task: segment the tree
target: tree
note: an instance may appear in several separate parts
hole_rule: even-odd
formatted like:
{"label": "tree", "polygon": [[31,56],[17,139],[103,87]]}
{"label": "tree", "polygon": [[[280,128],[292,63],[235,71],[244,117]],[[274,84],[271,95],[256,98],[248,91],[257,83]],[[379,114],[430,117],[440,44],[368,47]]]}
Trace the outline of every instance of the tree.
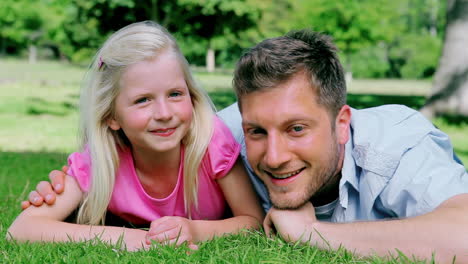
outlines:
{"label": "tree", "polygon": [[291,2],[294,7],[292,20],[295,28],[311,28],[331,35],[341,52],[340,54],[350,79],[351,72],[360,78],[427,78],[434,74],[442,44],[441,30],[444,24],[445,4],[439,0],[354,0],[340,1],[318,0],[297,0]]}
{"label": "tree", "polygon": [[399,30],[397,35],[388,42],[386,52],[389,68],[385,76],[391,78],[396,78],[415,79],[432,77],[435,73],[442,46],[443,29],[445,25],[445,4],[444,0],[413,0],[411,1],[402,1],[399,6],[398,19],[403,27]]}
{"label": "tree", "polygon": [[370,0],[333,1],[325,0],[301,0],[295,2],[295,23],[297,28],[304,28],[306,27],[323,32],[332,36],[336,44],[341,51],[346,70],[350,73],[351,71],[352,55],[361,50],[383,43],[387,43],[394,38],[401,32],[402,26],[401,20],[398,16],[398,11],[402,1]]}
{"label": "tree", "polygon": [[[65,16],[64,11],[71,0],[3,0],[0,10],[0,54],[9,54],[20,55],[27,49],[30,63],[35,63],[40,51],[48,50],[52,51],[54,58],[61,58],[60,46],[67,38],[63,33],[62,22]],[[49,56],[47,53],[41,53]]]}
{"label": "tree", "polygon": [[22,40],[22,36],[17,32],[17,18],[19,11],[18,5],[16,4],[14,0],[4,0],[0,9],[0,51],[3,56],[8,51],[12,52],[17,52],[18,46],[24,47],[24,44]]}
{"label": "tree", "polygon": [[[260,14],[258,9],[245,0],[179,0],[178,3],[183,7],[185,15],[181,18],[175,18],[174,24],[178,25],[180,32],[186,36],[191,36],[199,41],[206,41],[206,65],[208,72],[214,71],[215,65],[215,48],[226,48],[227,42],[220,40],[230,36],[237,37],[240,33],[256,25],[256,22],[259,18]],[[181,23],[185,23],[185,25],[180,26]]]}
{"label": "tree", "polygon": [[429,118],[439,114],[452,114],[466,116],[468,117],[468,30],[468,0],[448,0],[447,5],[447,22],[445,30],[445,35],[442,54],[434,80],[431,94],[427,100],[425,105],[420,111]]}
{"label": "tree", "polygon": [[199,46],[200,43],[204,45],[199,51],[206,52],[208,64],[212,66],[210,70],[214,68],[214,50],[224,48],[230,44],[219,40],[228,37],[236,36],[241,32],[256,25],[257,20],[260,14],[256,7],[252,5],[246,0],[179,0],[175,1],[151,0],[138,1],[134,0],[73,0],[70,9],[70,14],[63,26],[69,40],[68,51],[69,56],[74,56],[73,60],[78,61],[90,56],[90,52],[96,49],[106,36],[118,29],[133,22],[145,20],[154,20],[164,26],[177,37],[179,41],[186,40]]}
{"label": "tree", "polygon": [[2,44],[2,51],[5,51],[8,47],[6,43],[9,42],[14,45],[18,45],[20,47],[28,46],[29,54],[29,61],[33,64],[36,60],[36,46],[42,34],[43,34],[42,27],[44,23],[44,16],[40,13],[41,3],[37,4],[33,1],[28,0],[20,1],[21,2],[8,0],[4,2],[5,5],[0,12],[0,37]]}

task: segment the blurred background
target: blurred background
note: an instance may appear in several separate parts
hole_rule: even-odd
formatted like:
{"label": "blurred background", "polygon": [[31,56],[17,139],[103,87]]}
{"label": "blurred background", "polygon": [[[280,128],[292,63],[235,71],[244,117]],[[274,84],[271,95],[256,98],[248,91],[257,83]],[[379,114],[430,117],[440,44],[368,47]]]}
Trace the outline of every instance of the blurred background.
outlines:
{"label": "blurred background", "polygon": [[1,0],[0,8],[0,151],[74,151],[77,113],[76,105],[82,76],[98,48],[110,34],[122,27],[136,21],[153,20],[163,25],[176,37],[198,80],[207,90],[219,110],[235,101],[231,86],[233,68],[242,51],[264,39],[281,35],[293,29],[309,28],[331,35],[340,50],[339,56],[346,70],[349,93],[348,102],[355,109],[389,103],[399,103],[420,110],[452,138],[456,151],[467,164],[468,156],[468,0],[350,0],[342,1],[318,0],[50,0]]}
{"label": "blurred background", "polygon": [[392,78],[415,79],[431,78],[435,73],[442,47],[446,22],[447,2],[442,0],[349,0],[345,1],[307,0],[134,0],[2,0],[0,4],[0,55],[5,56],[15,56],[29,59],[31,63],[41,59],[59,60],[75,64],[88,64],[97,49],[112,32],[133,22],[145,20],[154,20],[166,27],[174,34],[191,64],[198,66],[206,66],[210,72],[217,68],[228,69],[232,68],[243,50],[266,38],[281,35],[292,29],[310,28],[332,35],[341,52],[341,58],[348,72],[352,73],[354,78]]}
{"label": "blurred background", "polygon": [[[40,180],[47,180],[49,172],[64,165],[70,152],[77,151],[78,103],[79,92],[84,74],[98,48],[109,35],[124,26],[136,21],[153,20],[165,26],[176,38],[191,66],[196,79],[208,92],[218,110],[237,100],[231,87],[233,67],[243,51],[264,39],[282,35],[293,29],[309,28],[331,35],[340,50],[339,56],[346,70],[349,106],[356,108],[372,107],[384,104],[402,104],[421,111],[438,127],[449,135],[456,153],[464,163],[468,165],[468,0],[139,0],[0,0],[0,213],[0,236],[5,237],[7,228],[19,212],[21,203]],[[57,262],[62,259],[85,260],[80,262],[101,262],[110,256],[118,261],[126,262],[135,261],[148,262],[148,255],[127,255],[116,249],[89,252],[80,245],[75,248],[27,244],[7,243],[0,239],[0,262],[35,262]],[[315,256],[317,252],[294,247],[285,247],[282,242],[280,254],[273,254],[277,262],[293,262],[291,256]],[[338,261],[354,261],[347,252],[335,255],[325,254]],[[151,261],[161,262],[161,256],[169,256],[167,252],[158,250]],[[258,258],[270,253],[275,244],[268,243]],[[248,248],[237,258],[245,261],[248,252],[256,248],[247,243]],[[222,258],[215,254],[209,258],[215,261]],[[413,261],[399,254],[399,260]],[[252,243],[258,244],[257,237],[253,235]],[[219,251],[217,242],[212,247]]]}

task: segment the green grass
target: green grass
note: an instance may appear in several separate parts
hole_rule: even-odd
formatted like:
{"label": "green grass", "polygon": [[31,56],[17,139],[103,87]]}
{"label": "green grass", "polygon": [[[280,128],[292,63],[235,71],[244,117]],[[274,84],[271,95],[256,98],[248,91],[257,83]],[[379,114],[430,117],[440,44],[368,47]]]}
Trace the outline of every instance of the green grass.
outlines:
{"label": "green grass", "polygon": [[[66,162],[67,153],[76,150],[77,103],[80,83],[85,69],[53,62],[42,62],[32,66],[23,61],[0,59],[0,213],[0,236],[5,237],[7,228],[20,211],[20,203],[40,180],[46,180],[49,171],[60,167]],[[0,262],[37,263],[51,262],[56,263],[72,262],[87,263],[101,262],[142,263],[152,262],[159,263],[173,262],[190,263],[387,263],[414,262],[403,257],[386,260],[378,258],[362,259],[344,250],[332,251],[321,251],[312,247],[288,244],[279,239],[267,239],[262,233],[254,233],[248,236],[237,235],[219,238],[201,245],[199,250],[190,254],[186,254],[187,248],[163,247],[144,252],[129,253],[116,247],[96,242],[56,244],[43,244],[39,243],[25,244],[10,243],[0,238]],[[424,97],[430,90],[430,81],[354,80],[349,87],[348,103],[355,108],[369,107],[387,103],[400,103],[418,109],[424,102]],[[219,110],[235,101],[234,93],[230,90],[232,74],[210,74],[196,71],[197,80],[208,92]],[[456,119],[445,118],[434,119],[435,124],[450,135],[456,151],[465,163],[468,164],[468,121]]]}
{"label": "green grass", "polygon": [[[0,239],[0,263],[124,263],[401,263],[402,259],[395,258],[387,260],[379,258],[361,258],[345,250],[331,251],[319,250],[313,247],[289,244],[278,238],[270,239],[258,232],[252,232],[248,235],[235,235],[218,238],[212,241],[200,244],[199,250],[187,255],[189,250],[185,247],[178,248],[172,247],[158,247],[148,251],[136,252],[125,252],[118,246],[111,246],[95,241],[80,243],[29,243],[21,244]],[[2,202],[0,208],[2,215],[0,219],[0,236],[5,237],[7,228],[20,211],[19,204],[33,186],[46,175],[50,169],[59,167],[67,155],[60,153],[38,153],[0,152],[0,193]],[[419,263],[416,261],[410,260],[405,263]]]}

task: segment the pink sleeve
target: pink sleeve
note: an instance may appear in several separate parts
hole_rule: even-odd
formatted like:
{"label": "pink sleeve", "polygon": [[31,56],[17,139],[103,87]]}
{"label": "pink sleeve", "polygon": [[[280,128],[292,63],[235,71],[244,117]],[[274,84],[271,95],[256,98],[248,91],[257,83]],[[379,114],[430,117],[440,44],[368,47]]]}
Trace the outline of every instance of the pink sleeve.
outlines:
{"label": "pink sleeve", "polygon": [[89,152],[86,150],[82,152],[75,152],[69,155],[68,160],[68,164],[69,168],[67,174],[75,178],[83,192],[87,192],[89,189],[90,177],[91,173],[90,158]]}
{"label": "pink sleeve", "polygon": [[235,163],[240,152],[241,147],[234,138],[229,129],[218,117],[215,117],[214,124],[214,128],[213,135],[208,147],[207,154],[204,159],[205,165],[208,165],[209,174],[211,178],[216,179],[224,177],[231,170]]}

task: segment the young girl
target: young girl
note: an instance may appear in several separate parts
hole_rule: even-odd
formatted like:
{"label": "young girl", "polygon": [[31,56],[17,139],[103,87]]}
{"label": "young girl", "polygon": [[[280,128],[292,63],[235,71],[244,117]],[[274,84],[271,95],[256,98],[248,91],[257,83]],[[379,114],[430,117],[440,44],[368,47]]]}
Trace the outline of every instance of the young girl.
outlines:
{"label": "young girl", "polygon": [[[52,206],[29,207],[20,214],[8,230],[10,237],[20,241],[81,241],[99,237],[102,241],[115,242],[122,236],[129,251],[148,246],[153,241],[181,244],[186,241],[189,245],[227,233],[234,233],[246,228],[258,228],[262,221],[263,214],[238,156],[240,148],[225,125],[216,118],[210,100],[204,92],[196,86],[186,61],[172,36],[162,27],[152,22],[142,22],[127,26],[112,35],[98,52],[87,76],[87,81],[80,98],[82,151],[70,154],[68,161],[69,169],[65,181],[65,189]],[[99,225],[104,224],[106,210],[135,225],[151,224],[149,231]],[[78,207],[77,224],[63,222]],[[233,217],[221,220],[230,207]]]}

